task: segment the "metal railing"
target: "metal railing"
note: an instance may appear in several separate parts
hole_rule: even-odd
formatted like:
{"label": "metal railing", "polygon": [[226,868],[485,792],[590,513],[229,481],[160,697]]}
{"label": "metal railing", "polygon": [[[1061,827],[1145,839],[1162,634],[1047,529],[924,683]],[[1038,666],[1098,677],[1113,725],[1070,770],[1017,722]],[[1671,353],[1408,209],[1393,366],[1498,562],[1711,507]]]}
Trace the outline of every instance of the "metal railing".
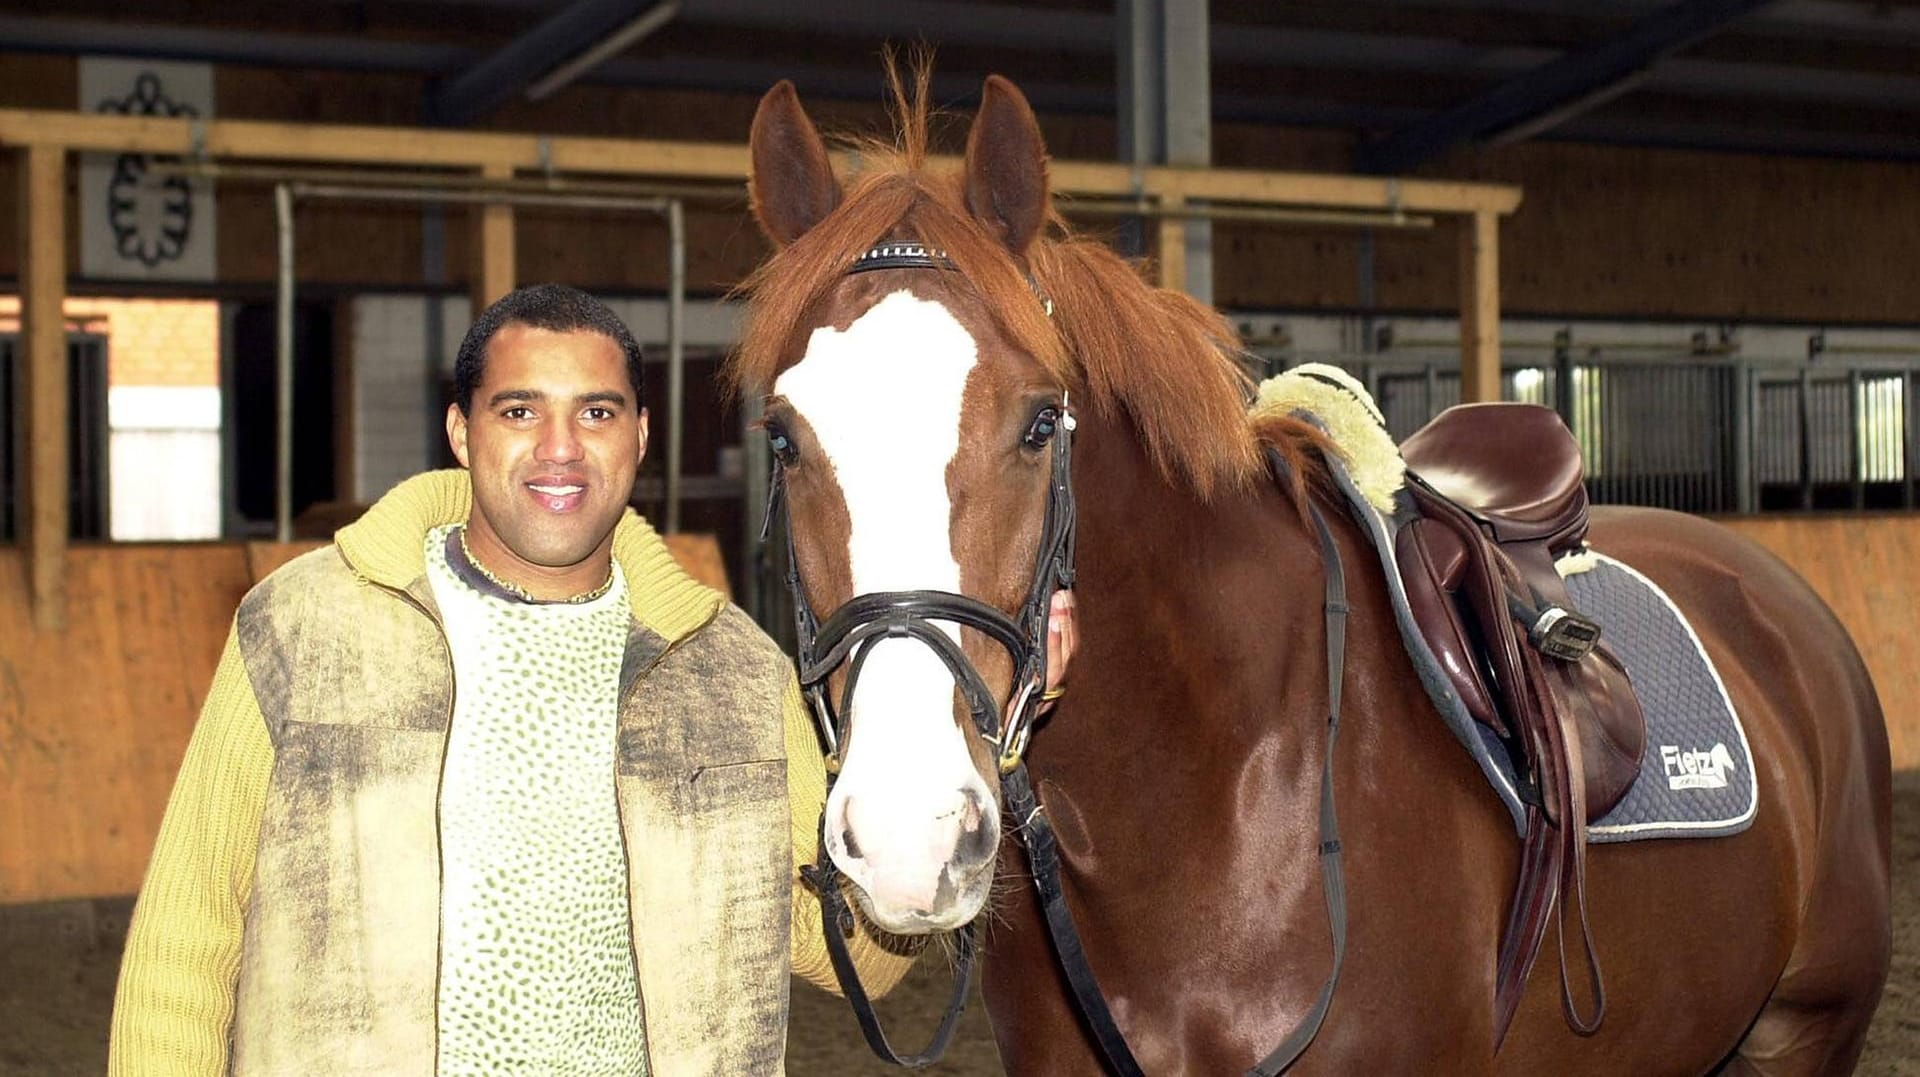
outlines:
{"label": "metal railing", "polygon": [[[1856,357],[1817,353],[1802,362],[1749,359],[1719,348],[1620,354],[1561,345],[1532,358],[1517,350],[1502,367],[1501,398],[1553,406],[1571,428],[1584,453],[1589,495],[1597,503],[1649,505],[1701,513],[1912,508],[1920,497],[1920,417],[1915,414],[1920,378],[1920,352]],[[1270,372],[1307,361],[1334,362],[1362,380],[1372,392],[1395,439],[1403,439],[1460,398],[1458,355],[1422,350],[1412,354],[1283,354],[1266,359]]]}

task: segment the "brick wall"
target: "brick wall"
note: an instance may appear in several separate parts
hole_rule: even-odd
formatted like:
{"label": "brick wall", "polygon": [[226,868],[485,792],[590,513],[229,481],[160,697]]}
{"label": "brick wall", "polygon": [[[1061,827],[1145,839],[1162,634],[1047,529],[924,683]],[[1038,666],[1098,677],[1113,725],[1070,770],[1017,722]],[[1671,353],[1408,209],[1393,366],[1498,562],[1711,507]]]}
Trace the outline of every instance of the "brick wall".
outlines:
{"label": "brick wall", "polygon": [[[109,337],[109,382],[111,386],[217,386],[219,381],[219,304],[214,300],[68,298],[63,309],[67,318],[77,326]],[[18,297],[0,296],[0,331],[17,331],[19,310]]]}

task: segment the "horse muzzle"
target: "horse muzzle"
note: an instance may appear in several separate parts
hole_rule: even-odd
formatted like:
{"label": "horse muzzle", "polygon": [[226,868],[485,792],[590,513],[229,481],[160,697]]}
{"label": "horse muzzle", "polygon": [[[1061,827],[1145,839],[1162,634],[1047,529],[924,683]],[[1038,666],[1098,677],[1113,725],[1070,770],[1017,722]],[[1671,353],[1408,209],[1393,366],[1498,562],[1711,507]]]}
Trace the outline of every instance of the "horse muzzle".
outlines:
{"label": "horse muzzle", "polygon": [[983,787],[946,790],[936,794],[899,785],[863,795],[838,785],[827,806],[827,848],[837,868],[856,886],[858,902],[871,920],[889,931],[902,934],[922,934],[948,930],[972,921],[981,911],[991,887],[999,837],[998,806]]}

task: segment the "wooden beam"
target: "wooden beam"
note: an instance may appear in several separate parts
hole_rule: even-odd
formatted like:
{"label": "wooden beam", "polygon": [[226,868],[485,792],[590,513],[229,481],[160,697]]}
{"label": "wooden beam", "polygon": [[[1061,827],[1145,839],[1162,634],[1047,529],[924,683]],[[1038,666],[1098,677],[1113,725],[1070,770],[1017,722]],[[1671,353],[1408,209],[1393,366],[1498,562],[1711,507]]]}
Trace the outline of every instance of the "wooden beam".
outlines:
{"label": "wooden beam", "polygon": [[21,173],[21,360],[19,365],[26,409],[22,528],[28,553],[29,588],[36,627],[42,631],[59,631],[65,624],[65,565],[70,527],[68,437],[68,354],[63,310],[66,278],[66,152],[56,145],[35,145],[24,151]]}
{"label": "wooden beam", "polygon": [[1461,402],[1493,402],[1500,399],[1500,312],[1498,282],[1498,214],[1481,211],[1459,221],[1461,375]]}
{"label": "wooden beam", "polygon": [[[202,152],[213,158],[396,165],[431,168],[475,169],[490,165],[512,169],[725,181],[745,179],[750,163],[745,145],[569,137],[374,126],[319,125],[235,120],[208,120],[196,128],[191,120],[0,108],[0,143],[60,145],[75,151],[137,152],[180,155]],[[1051,161],[1049,173],[1056,190],[1085,195],[1171,197],[1199,200],[1437,213],[1510,213],[1520,204],[1521,189],[1507,185],[1285,172],[1163,166],[1139,170],[1117,162]],[[942,168],[958,165],[957,159],[939,158]]]}
{"label": "wooden beam", "polygon": [[[1185,219],[1170,214],[1157,218],[1156,261],[1158,282],[1161,287],[1176,291],[1185,291],[1187,283],[1187,268],[1185,234]],[[1185,200],[1176,196],[1161,200],[1162,208],[1176,211],[1185,207]]]}
{"label": "wooden beam", "polygon": [[[1149,192],[1164,195],[1176,194],[1195,200],[1228,201],[1435,213],[1512,213],[1522,200],[1520,187],[1479,183],[1380,178],[1348,175],[1205,168],[1154,167],[1144,170],[1144,187]],[[1059,175],[1060,164],[1050,166],[1050,174]],[[1124,165],[1098,167],[1123,172]]]}
{"label": "wooden beam", "polygon": [[745,145],[576,137],[544,138],[538,135],[386,126],[328,125],[261,121],[213,120],[196,125],[189,119],[35,110],[0,109],[0,142],[16,145],[51,144],[78,151],[202,154],[215,159],[263,159],[296,162],[367,163],[430,168],[473,169],[492,164],[528,170],[593,171],[625,175],[657,175],[699,179],[744,179],[749,162]]}
{"label": "wooden beam", "polygon": [[[470,286],[473,316],[477,318],[481,311],[513,290],[516,282],[514,214],[512,205],[488,204],[475,206],[473,213],[475,228],[474,245],[474,263]],[[491,163],[481,170],[487,179],[511,179],[513,169],[509,166]]]}

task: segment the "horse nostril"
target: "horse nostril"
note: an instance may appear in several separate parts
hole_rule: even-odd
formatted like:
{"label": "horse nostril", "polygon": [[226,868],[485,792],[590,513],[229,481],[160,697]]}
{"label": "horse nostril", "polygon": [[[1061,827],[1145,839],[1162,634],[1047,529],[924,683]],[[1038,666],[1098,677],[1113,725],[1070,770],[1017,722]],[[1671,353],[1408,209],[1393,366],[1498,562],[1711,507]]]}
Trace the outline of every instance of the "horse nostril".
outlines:
{"label": "horse nostril", "polygon": [[847,857],[855,860],[862,859],[862,853],[850,827],[842,830],[843,849]]}
{"label": "horse nostril", "polygon": [[964,863],[973,864],[984,862],[993,854],[993,837],[988,826],[977,825],[969,828],[964,828],[956,846],[956,860]]}
{"label": "horse nostril", "polygon": [[977,795],[969,791],[962,791],[965,803],[959,837],[955,849],[955,860],[971,864],[983,862],[993,855],[995,835],[983,805]]}

